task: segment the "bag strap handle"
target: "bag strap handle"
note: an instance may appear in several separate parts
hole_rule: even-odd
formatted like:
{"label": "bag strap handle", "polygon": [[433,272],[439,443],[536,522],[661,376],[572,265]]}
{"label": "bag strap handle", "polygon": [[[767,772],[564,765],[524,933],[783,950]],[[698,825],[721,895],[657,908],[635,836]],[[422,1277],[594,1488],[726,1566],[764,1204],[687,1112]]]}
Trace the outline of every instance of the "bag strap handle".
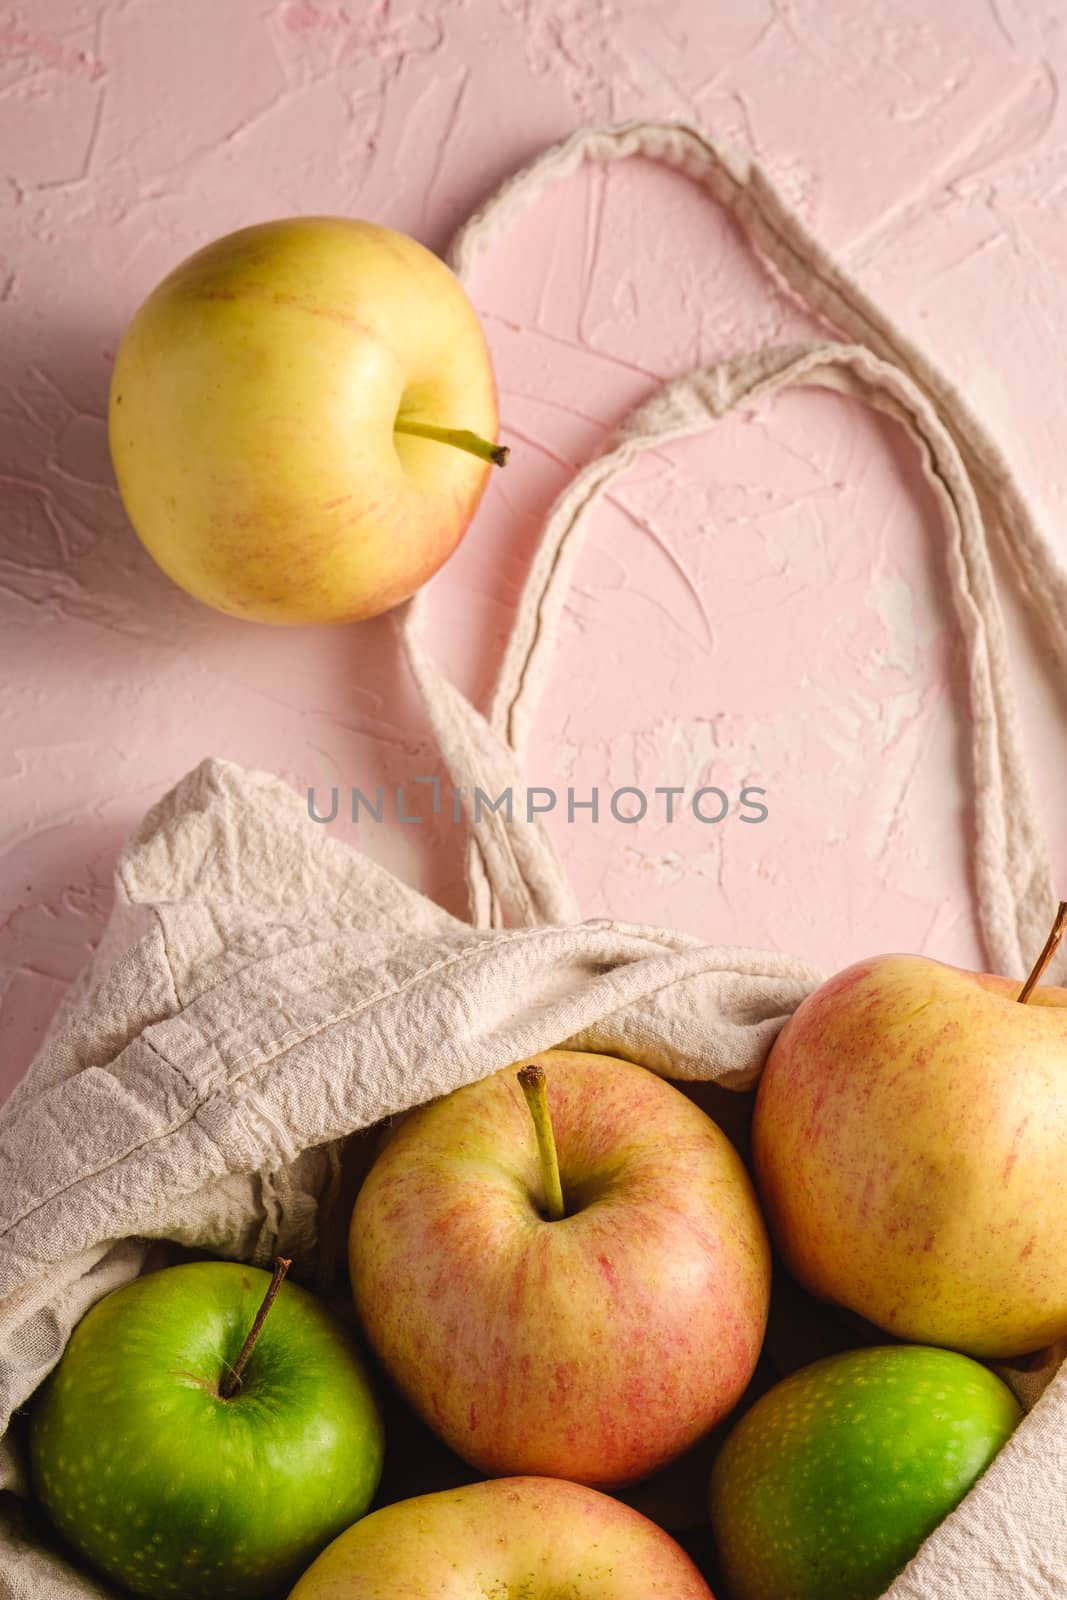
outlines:
{"label": "bag strap handle", "polygon": [[[717,146],[684,124],[633,122],[611,128],[578,130],[504,183],[458,232],[448,260],[468,284],[476,259],[552,182],[572,174],[586,160],[650,156],[690,175],[736,215],[757,248],[804,300],[851,340],[765,350],[669,381],[632,412],[603,453],[578,473],[550,510],[523,590],[486,719],[442,677],[419,643],[425,590],[396,613],[402,644],[454,779],[460,787],[495,785],[525,796],[518,768],[551,655],[555,629],[584,526],[601,493],[651,446],[702,432],[729,411],[797,384],[820,384],[860,398],[901,422],[919,445],[949,535],[949,581],[966,649],[973,737],[976,890],[986,954],[997,971],[1022,972],[1043,939],[1056,906],[1047,854],[1025,769],[1004,633],[991,564],[987,528],[998,530],[1046,642],[1061,662],[1067,659],[1067,582],[997,447],[958,392],[809,234],[753,160]],[[491,812],[471,827],[466,862],[472,922],[481,927],[575,920],[574,901],[546,831],[537,824]]]}

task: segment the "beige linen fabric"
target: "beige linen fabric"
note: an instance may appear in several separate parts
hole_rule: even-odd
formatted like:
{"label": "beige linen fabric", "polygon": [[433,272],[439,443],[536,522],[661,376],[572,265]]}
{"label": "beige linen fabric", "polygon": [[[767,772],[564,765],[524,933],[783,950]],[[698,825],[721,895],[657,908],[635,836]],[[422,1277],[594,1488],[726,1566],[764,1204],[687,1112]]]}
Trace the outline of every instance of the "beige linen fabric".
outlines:
{"label": "beige linen fabric", "polygon": [[[264,1263],[283,1250],[312,1278],[345,1221],[338,1211],[341,1144],[350,1133],[554,1044],[617,1052],[674,1078],[750,1087],[780,1026],[822,975],[786,955],[712,946],[666,930],[579,915],[545,832],[523,822],[521,757],[582,521],[604,486],[651,443],[709,428],[725,412],[797,383],[830,384],[888,411],[917,439],[944,517],[955,606],[969,655],[976,806],[976,892],[991,967],[1021,976],[1049,926],[1055,901],[1022,760],[986,536],[1002,536],[1047,642],[1067,650],[1067,586],[998,453],[956,393],[824,255],[752,162],[718,150],[691,127],[646,123],[578,132],[508,183],[459,235],[451,258],[464,277],[500,225],[581,161],[648,154],[681,167],[737,213],[756,245],[849,341],[758,352],[746,361],[672,381],[628,419],[610,450],[576,477],[549,516],[487,719],[440,676],[419,640],[422,595],[396,614],[406,654],[457,787],[515,791],[515,819],[487,812],[468,842],[471,923],[458,921],[310,821],[303,800],[277,779],[210,759],[186,777],[150,812],[118,863],[116,907],[103,943],[0,1121],[0,1598],[62,1600],[114,1594],[73,1569],[54,1548],[26,1498],[20,1409],[58,1358],[73,1326],[92,1302],[142,1269],[155,1239]],[[1067,1591],[1067,1376],[1048,1369],[1025,1379],[1033,1409],[988,1473],[891,1588],[890,1600],[1048,1600]]]}

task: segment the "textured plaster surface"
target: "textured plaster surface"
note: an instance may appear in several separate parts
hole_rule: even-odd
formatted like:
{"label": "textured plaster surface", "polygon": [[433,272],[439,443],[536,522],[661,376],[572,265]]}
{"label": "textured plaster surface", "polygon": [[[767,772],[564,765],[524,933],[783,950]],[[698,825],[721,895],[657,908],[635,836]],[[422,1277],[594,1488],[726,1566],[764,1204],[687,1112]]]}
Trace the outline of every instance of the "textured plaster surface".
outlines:
{"label": "textured plaster surface", "polygon": [[[578,124],[640,116],[684,117],[756,151],[817,232],[965,389],[1000,439],[1064,556],[1067,290],[1067,20],[1057,0],[614,0],[181,0],[0,0],[0,1091],[15,1081],[103,929],[117,850],[145,808],[206,753],[281,772],[299,789],[404,784],[441,768],[383,620],[347,630],[280,631],[224,619],[179,593],[146,557],[126,524],[109,469],[104,420],[110,364],[125,321],[155,281],[194,248],[234,226],[293,212],[344,212],[384,221],[441,250],[457,223],[505,174]],[[618,785],[763,786],[770,815],[763,823],[549,819],[585,911],[677,926],[709,939],[788,948],[829,969],[881,948],[914,949],[970,965],[980,960],[969,878],[965,692],[956,629],[945,598],[940,530],[912,450],[892,428],[838,397],[799,392],[644,460],[601,508],[582,554],[527,768],[531,782],[608,795]],[[733,226],[685,180],[639,162],[585,173],[551,194],[478,269],[474,290],[498,370],[504,438],[514,449],[459,552],[433,584],[433,645],[454,679],[483,705],[542,515],[571,474],[658,379],[810,326],[754,264]],[[1025,616],[1005,594],[1028,745],[1060,880],[1064,883],[1062,689],[1027,641]],[[445,822],[353,826],[335,830],[461,911],[460,832]]]}

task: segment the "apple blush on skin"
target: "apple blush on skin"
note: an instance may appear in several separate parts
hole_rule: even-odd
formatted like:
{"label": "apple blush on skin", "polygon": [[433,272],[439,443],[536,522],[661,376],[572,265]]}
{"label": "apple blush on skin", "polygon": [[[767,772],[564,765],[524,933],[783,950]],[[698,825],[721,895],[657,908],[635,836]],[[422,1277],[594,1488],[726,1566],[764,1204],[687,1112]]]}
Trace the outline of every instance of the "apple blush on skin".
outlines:
{"label": "apple blush on skin", "polygon": [[483,331],[463,287],[445,263],[413,239],[374,223],[339,217],[297,217],[246,227],[212,242],[176,267],[137,309],[121,341],[112,374],[108,439],[120,492],[134,529],[159,566],[189,594],[232,616],[268,623],[339,623],[377,616],[412,595],[453,553],[476,510],[494,465],[504,465],[508,449],[494,442],[498,420],[495,382]]}
{"label": "apple blush on skin", "polygon": [[715,1600],[690,1558],[668,1534],[641,1514],[597,1491],[561,1480],[516,1476],[399,1501],[374,1512],[334,1541],[298,1582],[289,1600],[440,1600],[487,1600],[491,1596],[534,1600]]}
{"label": "apple blush on skin", "polygon": [[891,954],[858,962],[808,996],[777,1036],[760,1081],[753,1118],[753,1166],[771,1232],[786,1265],[806,1290],[859,1314],[897,1337],[993,1359],[1028,1354],[1067,1335],[1067,989],[1036,986],[1067,924],[1067,905],[1061,905],[1052,931],[1025,985],[1004,977],[969,972],[923,957]]}
{"label": "apple blush on skin", "polygon": [[531,1059],[521,1076],[511,1067],[414,1111],[398,1127],[370,1170],[354,1206],[349,1241],[351,1279],[362,1324],[384,1365],[422,1418],[455,1452],[486,1474],[552,1476],[604,1488],[634,1482],[680,1454],[731,1411],[755,1368],[766,1324],[770,1276],[769,1245],[752,1185],[737,1153],[717,1125],[675,1087],[638,1065],[601,1054],[551,1050]]}
{"label": "apple blush on skin", "polygon": [[281,1281],[288,1263],[279,1261],[274,1274],[230,1262],[198,1262],[147,1274],[102,1298],[77,1324],[59,1364],[31,1401],[29,1443],[33,1489],[50,1520],[72,1549],[100,1573],[150,1600],[267,1600],[285,1594],[302,1570],[337,1534],[365,1513],[377,1488],[383,1464],[383,1426],[373,1391],[343,1325],[308,1292]]}

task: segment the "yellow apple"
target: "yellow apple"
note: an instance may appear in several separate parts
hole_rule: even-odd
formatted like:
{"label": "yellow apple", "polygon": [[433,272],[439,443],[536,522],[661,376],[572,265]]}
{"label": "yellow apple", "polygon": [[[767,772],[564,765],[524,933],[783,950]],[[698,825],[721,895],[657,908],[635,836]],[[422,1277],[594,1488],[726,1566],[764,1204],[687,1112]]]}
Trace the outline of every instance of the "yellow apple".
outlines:
{"label": "yellow apple", "polygon": [[371,618],[411,595],[453,552],[474,514],[492,466],[508,453],[496,444],[497,406],[492,367],[478,318],[457,278],[442,261],[413,239],[368,221],[308,216],[266,223],[227,234],[191,256],[158,285],[137,311],[119,345],[111,386],[108,436],[120,491],[131,521],[149,552],[172,579],[202,601],[234,616],[271,623],[329,623]]}
{"label": "yellow apple", "polygon": [[599,1492],[560,1480],[520,1477],[480,1483],[397,1502],[372,1513],[329,1544],[296,1585],[289,1600],[503,1600],[711,1600],[713,1596],[690,1559],[668,1534],[637,1512]]}
{"label": "yellow apple", "polygon": [[889,955],[862,961],[834,977],[803,1002],[775,1041],[760,1083],[753,1124],[755,1171],[768,1222],[784,1260],[804,1287],[909,1340],[948,1346],[978,1357],[1001,1357],[1033,1351],[1067,1334],[1067,989],[1037,987],[1021,1004],[1018,980],[966,971],[919,956]]}

